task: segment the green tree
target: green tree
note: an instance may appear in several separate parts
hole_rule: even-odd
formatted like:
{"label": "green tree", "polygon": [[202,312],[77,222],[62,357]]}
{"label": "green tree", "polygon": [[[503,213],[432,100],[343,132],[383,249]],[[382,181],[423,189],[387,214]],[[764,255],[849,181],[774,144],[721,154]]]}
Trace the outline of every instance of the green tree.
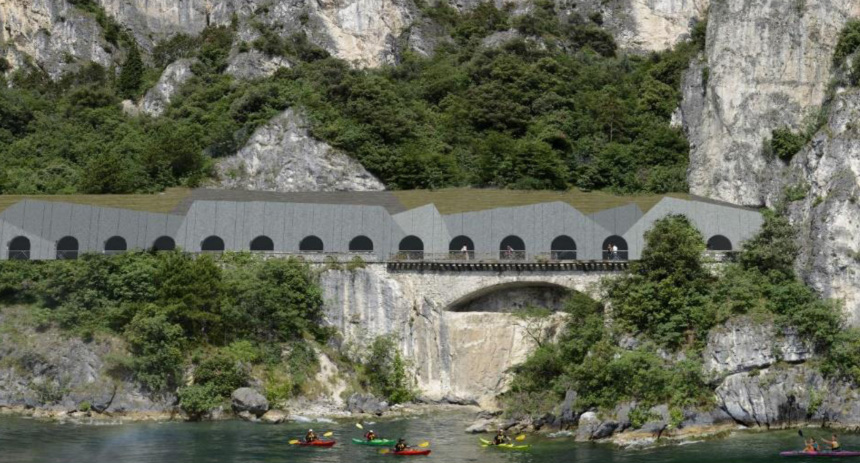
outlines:
{"label": "green tree", "polygon": [[212,357],[204,359],[194,371],[194,380],[195,384],[207,386],[211,387],[214,394],[220,397],[227,397],[236,389],[245,385],[247,373],[243,369],[241,365],[231,356],[222,354],[217,354]]}
{"label": "green tree", "polygon": [[787,218],[767,209],[762,214],[764,221],[758,234],[753,238],[745,242],[738,262],[746,269],[753,269],[775,280],[794,279],[794,270],[793,266],[799,251],[799,247],[796,241],[796,231]]}
{"label": "green tree", "polygon": [[129,345],[129,349],[134,356],[132,364],[136,379],[152,391],[163,391],[173,387],[177,384],[183,359],[184,332],[181,326],[170,322],[165,314],[159,313],[159,309],[155,306],[144,306],[132,320],[125,330],[125,335]]}
{"label": "green tree", "polygon": [[631,264],[630,273],[609,283],[609,298],[618,321],[650,335],[661,343],[676,347],[685,341],[689,343],[701,341],[707,331],[717,320],[707,300],[709,289],[713,279],[702,263],[702,255],[705,247],[702,235],[684,215],[671,215],[655,222],[651,229],[645,233],[645,243],[640,260]]}
{"label": "green tree", "polygon": [[155,299],[172,321],[180,325],[188,336],[197,339],[226,343],[231,337],[222,323],[221,308],[223,294],[222,271],[214,259],[206,255],[195,258],[179,252],[161,253],[159,263],[154,276],[156,283]]}
{"label": "green tree", "polygon": [[139,94],[143,79],[145,67],[136,43],[133,43],[129,48],[128,55],[121,68],[117,83],[120,96],[131,99],[136,99]]}
{"label": "green tree", "polygon": [[230,292],[236,296],[233,302],[236,312],[248,314],[249,329],[262,339],[273,341],[290,341],[302,338],[305,333],[324,341],[329,332],[321,328],[320,319],[322,315],[322,293],[312,279],[312,275],[307,265],[294,260],[270,259],[256,264],[252,270],[253,274],[245,278],[231,279],[228,283]]}
{"label": "green tree", "polygon": [[400,403],[412,400],[415,396],[411,380],[407,375],[407,366],[396,344],[395,338],[388,336],[378,336],[370,347],[369,357],[365,367],[370,386],[374,392],[384,397],[392,403]]}
{"label": "green tree", "polygon": [[785,162],[790,161],[793,156],[799,152],[808,141],[807,137],[803,134],[797,134],[786,128],[779,128],[772,131],[772,137],[770,142],[773,153]]}
{"label": "green tree", "polygon": [[207,414],[221,403],[221,397],[215,392],[215,388],[210,385],[195,385],[183,387],[178,390],[178,396],[182,410],[186,412],[192,421],[199,421]]}

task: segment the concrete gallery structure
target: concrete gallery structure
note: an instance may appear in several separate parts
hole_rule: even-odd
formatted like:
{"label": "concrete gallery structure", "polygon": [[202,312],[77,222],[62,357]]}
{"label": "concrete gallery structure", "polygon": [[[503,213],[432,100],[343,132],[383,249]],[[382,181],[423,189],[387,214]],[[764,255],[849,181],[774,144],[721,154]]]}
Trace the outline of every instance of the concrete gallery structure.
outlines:
{"label": "concrete gallery structure", "polygon": [[133,249],[162,250],[180,249],[190,252],[247,251],[302,255],[360,254],[371,260],[437,260],[452,259],[477,260],[634,260],[640,257],[645,233],[655,221],[672,213],[687,216],[702,233],[712,251],[732,251],[757,232],[763,220],[757,211],[697,198],[662,197],[646,210],[633,202],[585,214],[568,202],[557,201],[442,214],[433,203],[407,209],[392,192],[292,193],[261,193],[235,191],[196,190],[170,213],[156,213],[62,202],[62,197],[49,200],[22,199],[0,212],[0,259],[74,259],[82,253],[118,253]]}

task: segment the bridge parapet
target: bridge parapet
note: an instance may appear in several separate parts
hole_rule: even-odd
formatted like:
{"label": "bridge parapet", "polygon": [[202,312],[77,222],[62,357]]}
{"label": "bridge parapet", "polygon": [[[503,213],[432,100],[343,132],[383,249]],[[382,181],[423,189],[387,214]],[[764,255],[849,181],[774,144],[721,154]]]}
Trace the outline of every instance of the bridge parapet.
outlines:
{"label": "bridge parapet", "polygon": [[509,260],[485,261],[445,261],[423,260],[399,261],[389,260],[387,264],[388,271],[401,271],[426,270],[460,272],[479,271],[524,271],[547,272],[619,272],[627,270],[629,266],[628,261],[528,261],[524,260],[514,261]]}

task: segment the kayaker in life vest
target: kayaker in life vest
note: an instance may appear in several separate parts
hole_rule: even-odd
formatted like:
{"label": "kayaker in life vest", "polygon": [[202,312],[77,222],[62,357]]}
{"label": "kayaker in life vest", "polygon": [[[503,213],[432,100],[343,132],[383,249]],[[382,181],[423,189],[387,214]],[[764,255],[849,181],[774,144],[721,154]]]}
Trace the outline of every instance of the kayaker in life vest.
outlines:
{"label": "kayaker in life vest", "polygon": [[309,429],[305,437],[305,442],[310,443],[318,440],[317,436],[312,429]]}
{"label": "kayaker in life vest", "polygon": [[409,447],[406,442],[404,438],[400,438],[395,446],[395,450],[396,452],[400,452],[405,450]]}
{"label": "kayaker in life vest", "polygon": [[372,441],[378,439],[378,437],[374,431],[373,430],[369,430],[365,435],[366,440],[368,441]]}
{"label": "kayaker in life vest", "polygon": [[510,440],[508,436],[506,435],[502,429],[499,429],[493,440],[493,445],[498,445],[506,443]]}
{"label": "kayaker in life vest", "polygon": [[836,434],[832,434],[831,439],[830,441],[826,440],[827,439],[822,439],[822,441],[828,445],[830,451],[837,451],[840,449],[840,445],[838,441],[837,436]]}

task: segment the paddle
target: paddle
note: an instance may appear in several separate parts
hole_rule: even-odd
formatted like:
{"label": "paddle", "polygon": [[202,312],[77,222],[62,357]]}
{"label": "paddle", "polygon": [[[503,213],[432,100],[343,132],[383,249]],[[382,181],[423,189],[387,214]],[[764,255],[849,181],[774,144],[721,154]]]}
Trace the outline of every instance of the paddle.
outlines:
{"label": "paddle", "polygon": [[515,440],[518,441],[524,441],[526,437],[525,434],[521,434],[521,435],[516,436]]}
{"label": "paddle", "polygon": [[362,425],[360,424],[362,423],[356,423],[355,425],[358,429],[362,430],[364,429]]}
{"label": "paddle", "polygon": [[333,435],[333,431],[330,431],[325,433],[324,432],[323,437],[331,437]]}
{"label": "paddle", "polygon": [[804,436],[801,429],[798,429],[798,433],[800,437],[804,437]]}
{"label": "paddle", "polygon": [[294,439],[287,442],[291,445],[295,445],[299,443],[301,441]]}
{"label": "paddle", "polygon": [[[418,447],[424,448],[429,447],[430,443],[429,441],[425,441],[418,444]],[[389,449],[383,449],[378,453],[382,454],[385,454],[390,453],[391,450]]]}

